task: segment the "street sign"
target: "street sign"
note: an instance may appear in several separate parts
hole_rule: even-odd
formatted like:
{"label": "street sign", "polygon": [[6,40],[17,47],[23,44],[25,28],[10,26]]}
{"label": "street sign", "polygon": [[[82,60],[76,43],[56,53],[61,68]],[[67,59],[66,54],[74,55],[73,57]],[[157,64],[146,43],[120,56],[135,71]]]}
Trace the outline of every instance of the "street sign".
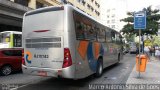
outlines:
{"label": "street sign", "polygon": [[[146,29],[146,12],[145,11],[142,11],[134,13],[134,29],[138,29],[139,31],[139,55],[138,64],[140,70],[140,68],[141,63],[141,59],[140,56],[141,56],[140,49],[141,33],[141,29]],[[140,76],[140,71],[139,72],[139,78]]]}
{"label": "street sign", "polygon": [[142,11],[134,13],[134,29],[146,29],[146,12],[145,11]]}

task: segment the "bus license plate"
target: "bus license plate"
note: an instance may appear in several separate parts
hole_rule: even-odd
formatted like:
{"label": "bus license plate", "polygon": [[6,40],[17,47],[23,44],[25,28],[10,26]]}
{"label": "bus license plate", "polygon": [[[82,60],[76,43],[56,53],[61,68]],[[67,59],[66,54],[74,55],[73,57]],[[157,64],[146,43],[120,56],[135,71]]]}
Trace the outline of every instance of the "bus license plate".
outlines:
{"label": "bus license plate", "polygon": [[38,71],[38,75],[41,76],[47,76],[47,72],[45,71]]}

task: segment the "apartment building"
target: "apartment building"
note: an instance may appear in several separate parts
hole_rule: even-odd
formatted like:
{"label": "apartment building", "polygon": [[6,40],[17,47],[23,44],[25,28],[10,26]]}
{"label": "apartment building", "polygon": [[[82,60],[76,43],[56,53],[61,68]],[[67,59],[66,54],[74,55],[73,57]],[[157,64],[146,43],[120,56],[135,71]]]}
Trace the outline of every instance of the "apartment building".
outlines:
{"label": "apartment building", "polygon": [[123,27],[125,24],[126,23],[119,21],[122,19],[127,17],[126,12],[127,14],[127,4],[126,0],[102,0],[101,5],[101,11],[102,9],[101,14],[101,19],[102,23],[111,28],[117,30],[115,31],[120,31]]}
{"label": "apartment building", "polygon": [[76,7],[84,12],[98,20],[100,19],[100,1],[102,0],[65,0],[68,2],[65,2]]}

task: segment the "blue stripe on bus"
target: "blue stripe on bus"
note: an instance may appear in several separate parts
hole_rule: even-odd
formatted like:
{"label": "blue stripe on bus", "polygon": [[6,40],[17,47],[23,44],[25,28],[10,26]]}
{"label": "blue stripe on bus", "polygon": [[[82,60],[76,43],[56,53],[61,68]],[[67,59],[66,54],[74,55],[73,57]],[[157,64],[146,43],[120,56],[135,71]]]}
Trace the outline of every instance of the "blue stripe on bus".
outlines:
{"label": "blue stripe on bus", "polygon": [[92,46],[93,45],[92,42],[89,42],[89,43],[87,51],[87,56],[90,68],[91,68],[91,70],[95,72],[96,70],[97,64],[97,60],[94,58]]}

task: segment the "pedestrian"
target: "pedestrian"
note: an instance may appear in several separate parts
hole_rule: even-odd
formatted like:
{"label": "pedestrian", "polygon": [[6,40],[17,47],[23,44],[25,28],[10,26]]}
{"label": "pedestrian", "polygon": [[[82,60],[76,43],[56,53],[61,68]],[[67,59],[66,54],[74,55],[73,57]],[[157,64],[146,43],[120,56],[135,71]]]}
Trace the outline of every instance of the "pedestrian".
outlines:
{"label": "pedestrian", "polygon": [[136,45],[136,55],[140,54],[139,53],[139,49]]}
{"label": "pedestrian", "polygon": [[157,44],[157,46],[155,46],[155,56],[159,61],[160,59],[160,48]]}
{"label": "pedestrian", "polygon": [[150,58],[150,50],[148,46],[145,46],[144,48],[144,52],[146,55],[148,59],[149,62]]}
{"label": "pedestrian", "polygon": [[150,56],[154,55],[152,54],[153,52],[153,46],[151,46],[150,48],[149,46],[150,52]]}

